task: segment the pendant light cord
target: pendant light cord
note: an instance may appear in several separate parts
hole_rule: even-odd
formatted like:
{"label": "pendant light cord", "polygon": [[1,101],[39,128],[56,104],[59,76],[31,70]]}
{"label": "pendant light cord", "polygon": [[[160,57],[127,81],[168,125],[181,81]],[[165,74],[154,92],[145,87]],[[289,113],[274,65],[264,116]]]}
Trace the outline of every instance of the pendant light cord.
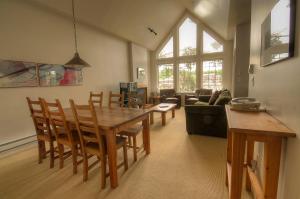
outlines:
{"label": "pendant light cord", "polygon": [[74,0],[72,0],[72,6],[73,20],[74,34],[75,48],[75,52],[78,53],[77,42],[77,35],[76,26],[75,11]]}

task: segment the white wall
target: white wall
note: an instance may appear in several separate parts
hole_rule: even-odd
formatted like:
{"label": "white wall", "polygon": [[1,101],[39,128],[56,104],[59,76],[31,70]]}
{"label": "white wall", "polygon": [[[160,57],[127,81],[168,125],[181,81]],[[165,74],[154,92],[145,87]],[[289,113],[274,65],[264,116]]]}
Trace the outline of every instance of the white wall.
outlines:
{"label": "white wall", "polygon": [[[131,61],[131,81],[138,82],[138,83],[143,85],[148,86],[151,84],[149,82],[150,78],[150,54],[148,50],[148,49],[133,43],[130,43],[129,49],[130,47],[130,51],[131,57],[130,55]],[[145,71],[146,76],[145,77],[143,80],[137,78],[137,68],[143,68]]]}
{"label": "white wall", "polygon": [[[299,170],[300,166],[300,138],[299,140],[300,132],[300,80],[299,76],[300,72],[300,62],[299,53],[300,47],[299,43],[300,19],[300,5],[298,1],[297,7],[296,28],[296,39],[295,46],[296,54],[294,58],[263,68],[264,67],[256,67],[255,74],[250,76],[249,87],[249,95],[256,97],[265,104],[267,105],[267,109],[276,117],[297,133],[297,138],[292,138],[288,139],[283,148],[280,180],[279,189],[279,199],[296,199],[300,198],[300,191],[299,187],[300,181],[300,174]],[[261,38],[260,34],[261,24],[276,1],[276,0],[263,1],[259,0],[252,0],[251,29],[251,40],[250,63],[258,65],[260,64],[260,44]],[[254,84],[252,84],[252,77],[254,77]]]}
{"label": "white wall", "polygon": [[[89,28],[83,25],[79,25],[78,30],[78,41],[80,55],[93,67],[84,69],[84,81],[82,86],[55,87],[47,88],[36,87],[34,88],[0,88],[0,145],[7,142],[35,134],[25,98],[27,96],[34,98],[39,97],[44,97],[47,99],[52,99],[57,98],[61,100],[64,106],[69,106],[68,101],[70,97],[81,103],[87,102],[89,91],[104,91],[104,99],[106,104],[109,90],[118,90],[120,81],[129,81],[129,71],[127,42]],[[0,59],[4,59],[36,62],[43,63],[53,63],[62,64],[69,60],[73,55],[74,51],[72,24],[69,20],[45,10],[41,10],[23,1],[7,0],[0,0]]]}

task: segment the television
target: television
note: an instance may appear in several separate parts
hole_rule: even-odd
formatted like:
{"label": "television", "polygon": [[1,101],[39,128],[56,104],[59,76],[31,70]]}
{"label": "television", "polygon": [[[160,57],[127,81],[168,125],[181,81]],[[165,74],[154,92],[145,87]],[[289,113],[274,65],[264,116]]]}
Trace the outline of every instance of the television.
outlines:
{"label": "television", "polygon": [[261,62],[261,66],[266,66],[285,60],[294,56],[295,27],[296,0],[279,0],[277,2],[261,25],[261,57],[260,55]]}

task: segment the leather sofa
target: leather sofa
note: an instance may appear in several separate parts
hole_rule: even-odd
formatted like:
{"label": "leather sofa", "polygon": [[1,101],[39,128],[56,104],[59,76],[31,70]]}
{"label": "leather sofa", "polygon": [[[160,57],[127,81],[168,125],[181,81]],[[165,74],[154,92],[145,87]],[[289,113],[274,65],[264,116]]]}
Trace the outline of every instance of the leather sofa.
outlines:
{"label": "leather sofa", "polygon": [[207,98],[193,105],[185,105],[186,123],[186,129],[189,134],[197,134],[211,136],[221,137],[226,138],[227,136],[227,123],[225,109],[225,104],[228,104],[230,102],[231,98],[230,92],[227,90],[222,90],[217,98],[214,103],[210,102]]}

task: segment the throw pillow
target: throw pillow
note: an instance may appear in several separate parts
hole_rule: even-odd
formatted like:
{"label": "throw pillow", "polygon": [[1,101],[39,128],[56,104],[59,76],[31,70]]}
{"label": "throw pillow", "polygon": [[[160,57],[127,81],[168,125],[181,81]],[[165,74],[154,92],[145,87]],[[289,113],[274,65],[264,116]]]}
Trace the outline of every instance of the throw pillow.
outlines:
{"label": "throw pillow", "polygon": [[231,94],[229,90],[225,89],[223,90],[222,90],[215,102],[214,105],[224,105],[229,103],[231,99]]}
{"label": "throw pillow", "polygon": [[216,101],[221,93],[221,91],[215,91],[211,96],[208,103],[210,104],[208,105],[213,105]]}
{"label": "throw pillow", "polygon": [[231,97],[227,96],[219,96],[215,103],[213,104],[216,105],[220,105],[224,106],[224,105],[229,103],[231,101]]}

